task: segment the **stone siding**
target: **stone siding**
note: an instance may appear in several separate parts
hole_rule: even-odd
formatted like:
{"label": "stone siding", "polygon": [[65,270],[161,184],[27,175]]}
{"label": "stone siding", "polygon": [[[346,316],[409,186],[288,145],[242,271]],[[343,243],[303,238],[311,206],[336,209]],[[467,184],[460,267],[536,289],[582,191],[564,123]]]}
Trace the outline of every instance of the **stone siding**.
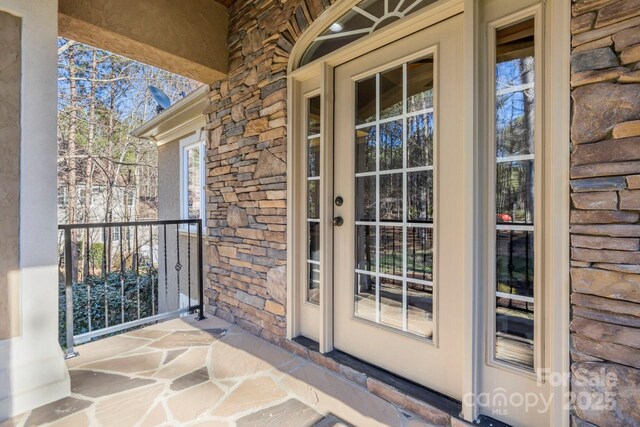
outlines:
{"label": "stone siding", "polygon": [[[572,320],[571,324],[572,392],[609,393],[616,410],[599,410],[593,405],[588,409],[578,405],[574,413],[574,425],[640,425],[640,269],[640,0],[579,0],[573,2],[571,74],[573,108],[571,134],[572,149],[571,164],[571,238]],[[602,372],[615,375],[614,380],[587,384],[584,379],[588,373],[602,378]]]}
{"label": "stone siding", "polygon": [[271,341],[278,342],[286,333],[286,138],[287,66],[292,47],[305,28],[333,1],[325,0],[237,1],[230,8],[229,33],[229,77],[212,85],[208,110],[207,193],[209,266],[205,303],[213,313]]}
{"label": "stone siding", "polygon": [[[572,370],[572,389],[576,392],[612,392],[617,410],[611,411],[576,409],[572,419],[576,425],[640,425],[640,404],[637,390],[640,386],[640,63],[640,0],[575,0],[572,5],[572,73],[571,184]],[[208,275],[206,301],[211,312],[269,340],[279,342],[286,332],[286,72],[289,54],[300,34],[331,2],[327,0],[255,0],[251,2],[236,2],[230,7],[229,78],[213,85],[208,110],[207,194],[208,200]],[[614,373],[619,381],[595,385],[582,382],[583,372],[602,372]]]}

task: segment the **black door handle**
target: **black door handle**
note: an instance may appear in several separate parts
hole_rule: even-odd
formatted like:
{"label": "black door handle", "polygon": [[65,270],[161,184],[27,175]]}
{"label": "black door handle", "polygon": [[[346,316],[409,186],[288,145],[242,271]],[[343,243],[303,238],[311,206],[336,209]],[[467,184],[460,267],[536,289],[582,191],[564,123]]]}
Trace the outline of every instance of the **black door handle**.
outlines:
{"label": "black door handle", "polygon": [[334,226],[342,226],[344,223],[344,221],[342,217],[338,216],[334,218],[333,221]]}

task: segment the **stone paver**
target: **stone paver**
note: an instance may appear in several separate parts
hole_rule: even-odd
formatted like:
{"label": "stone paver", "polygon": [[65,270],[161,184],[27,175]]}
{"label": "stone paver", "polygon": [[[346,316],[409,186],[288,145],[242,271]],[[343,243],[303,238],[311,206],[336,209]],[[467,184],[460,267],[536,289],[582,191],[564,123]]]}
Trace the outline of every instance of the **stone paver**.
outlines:
{"label": "stone paver", "polygon": [[217,386],[211,382],[207,382],[169,398],[168,402],[168,406],[174,418],[181,422],[185,422],[197,419],[205,415],[211,408],[217,404],[224,395],[224,392]]}
{"label": "stone paver", "polygon": [[252,410],[263,407],[286,397],[287,393],[275,383],[275,381],[269,377],[262,377],[260,378],[251,378],[244,381],[236,388],[232,391],[230,395],[214,410],[213,415],[221,416],[223,417]]}
{"label": "stone paver", "polygon": [[173,381],[171,385],[171,390],[175,391],[179,391],[186,388],[189,388],[207,381],[211,378],[209,378],[208,368],[204,367],[185,375]]}
{"label": "stone paver", "polygon": [[237,422],[237,427],[278,427],[287,423],[301,427],[308,426],[314,426],[325,418],[319,413],[309,406],[295,399],[291,399],[283,403],[279,404],[240,418]]}
{"label": "stone paver", "polygon": [[162,359],[163,354],[159,352],[155,352],[153,353],[143,354],[113,359],[109,359],[104,361],[96,362],[84,366],[84,369],[104,371],[110,371],[124,373],[132,373],[148,371],[158,368]]}
{"label": "stone paver", "polygon": [[28,426],[38,426],[78,412],[92,405],[92,402],[71,397],[68,397],[33,410],[27,419],[25,425]]}
{"label": "stone paver", "polygon": [[27,425],[84,426],[209,426],[213,427],[230,426],[326,427],[339,426],[399,426],[420,425],[416,417],[376,396],[361,386],[348,381],[333,372],[250,334],[218,318],[211,317],[201,322],[188,318],[172,320],[122,335],[79,346],[80,357],[68,361],[72,386],[72,396],[34,410],[13,419],[12,424],[22,427]]}
{"label": "stone paver", "polygon": [[79,394],[88,397],[97,398],[148,385],[153,383],[152,380],[133,378],[126,376],[116,374],[99,372],[84,369],[82,370],[70,370],[71,382],[71,389],[72,393]]}

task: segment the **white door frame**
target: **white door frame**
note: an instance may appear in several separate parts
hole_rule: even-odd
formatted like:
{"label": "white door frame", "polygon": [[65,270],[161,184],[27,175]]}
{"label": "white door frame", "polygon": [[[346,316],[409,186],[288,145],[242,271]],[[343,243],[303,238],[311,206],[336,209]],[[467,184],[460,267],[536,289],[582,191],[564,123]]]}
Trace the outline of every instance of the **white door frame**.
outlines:
{"label": "white door frame", "polygon": [[[294,230],[299,211],[300,186],[297,162],[300,148],[297,136],[300,130],[300,82],[318,75],[322,97],[321,153],[324,190],[321,195],[323,222],[330,221],[333,212],[332,167],[327,160],[332,158],[333,136],[333,68],[349,60],[456,14],[464,12],[465,28],[463,53],[464,137],[461,165],[464,169],[465,203],[471,210],[482,209],[486,203],[483,191],[484,171],[483,135],[478,129],[480,113],[483,104],[479,98],[484,85],[477,78],[480,73],[486,28],[481,23],[481,4],[476,0],[443,0],[369,35],[322,58],[298,68],[299,61],[310,43],[326,28],[360,0],[346,0],[335,3],[322,13],[297,41],[291,54],[288,69],[288,88],[287,211],[289,230]],[[544,260],[547,305],[544,312],[553,327],[545,331],[546,369],[568,378],[570,360],[569,351],[569,162],[570,92],[569,78],[570,36],[570,3],[565,0],[544,0],[545,39],[554,41],[545,45],[545,94],[555,102],[545,104],[545,173],[548,184],[545,188],[545,214],[554,219],[546,224],[546,234],[552,237],[545,246]],[[463,303],[464,345],[463,394],[476,396],[481,390],[481,372],[485,363],[486,330],[485,307],[486,298],[480,277],[485,277],[482,242],[485,224],[482,215],[468,216],[464,225],[465,234],[472,237],[460,259],[465,272]],[[333,349],[332,276],[332,227],[324,227],[321,234],[324,244],[321,251],[322,265],[318,332],[320,351],[324,353]],[[287,238],[287,338],[291,339],[300,334],[300,266],[296,256],[302,248],[297,235],[289,231]],[[551,425],[568,426],[570,421],[565,405],[568,399],[569,383],[564,381],[552,390]],[[463,400],[463,417],[471,422],[481,413],[473,400]]]}

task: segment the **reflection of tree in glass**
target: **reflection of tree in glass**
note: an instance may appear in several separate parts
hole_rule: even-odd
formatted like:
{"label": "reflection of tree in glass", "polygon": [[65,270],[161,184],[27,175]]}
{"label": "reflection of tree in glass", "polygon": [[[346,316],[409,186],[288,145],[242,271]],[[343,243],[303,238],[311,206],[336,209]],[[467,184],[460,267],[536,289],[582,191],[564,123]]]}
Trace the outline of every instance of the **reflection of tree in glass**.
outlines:
{"label": "reflection of tree in glass", "polygon": [[380,227],[380,248],[379,252],[380,266],[380,272],[386,274],[402,277],[403,234],[402,227]]}
{"label": "reflection of tree in glass", "polygon": [[499,163],[496,172],[496,179],[497,183],[496,192],[496,212],[500,215],[498,219],[500,223],[507,222],[526,224],[533,224],[533,161],[529,160],[519,161]]}
{"label": "reflection of tree in glass", "polygon": [[424,91],[408,97],[407,102],[407,112],[414,112],[424,110],[433,106],[433,91],[430,87],[430,89]]}
{"label": "reflection of tree in glass", "polygon": [[424,222],[433,223],[433,171],[407,172],[408,211],[407,214],[407,220],[411,222]]}
{"label": "reflection of tree in glass", "polygon": [[403,165],[403,137],[402,120],[390,122],[380,124],[380,165],[379,163],[380,170],[386,170],[401,169]]}
{"label": "reflection of tree in glass", "polygon": [[407,277],[415,279],[432,281],[433,259],[432,229],[424,228],[407,227]]}
{"label": "reflection of tree in glass", "polygon": [[[498,94],[496,101],[496,154],[498,158],[526,154],[533,154],[534,142],[534,109],[533,88],[526,86],[533,83],[534,60],[532,56],[499,63],[496,68],[496,74]],[[497,185],[496,192],[497,213],[501,222],[510,217],[513,222],[533,224],[533,162],[529,160],[498,163],[496,181]]]}
{"label": "reflection of tree in glass", "polygon": [[380,175],[380,211],[379,213],[381,221],[402,221],[402,200],[403,196],[402,179],[402,173],[390,174]]}
{"label": "reflection of tree in glass", "polygon": [[407,167],[413,167],[429,166],[433,164],[433,113],[415,116],[407,118]]}
{"label": "reflection of tree in glass", "polygon": [[526,231],[520,231],[502,230],[498,232],[496,241],[497,249],[496,272],[498,284],[498,291],[501,292],[526,296],[533,296],[533,288],[534,266],[533,258],[534,254],[533,245],[534,241],[532,232]]}
{"label": "reflection of tree in glass", "polygon": [[367,172],[372,172],[376,170],[376,129],[374,125],[370,127],[356,130],[356,173]]}
{"label": "reflection of tree in glass", "polygon": [[496,73],[498,95],[496,101],[496,116],[497,157],[502,157],[510,155],[527,154],[533,154],[534,128],[534,89],[527,86],[533,83],[534,75],[534,62],[533,57],[526,57],[497,64]]}

